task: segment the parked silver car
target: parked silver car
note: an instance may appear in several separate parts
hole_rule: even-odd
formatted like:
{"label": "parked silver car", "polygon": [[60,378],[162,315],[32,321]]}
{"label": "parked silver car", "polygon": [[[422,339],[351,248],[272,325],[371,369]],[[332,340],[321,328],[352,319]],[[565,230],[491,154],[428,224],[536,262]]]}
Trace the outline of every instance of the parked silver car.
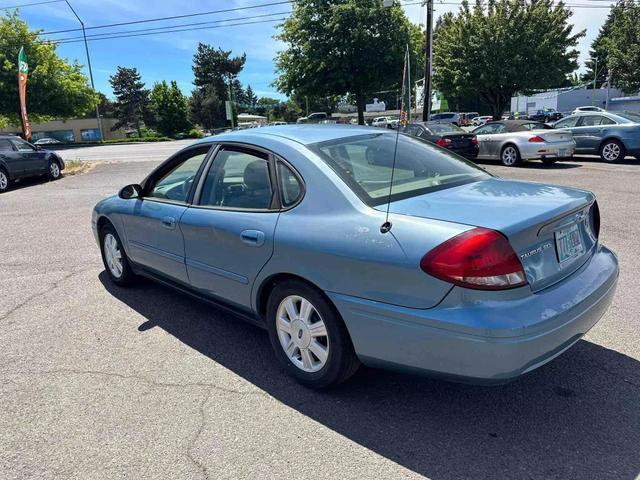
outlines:
{"label": "parked silver car", "polygon": [[527,120],[507,120],[488,123],[472,131],[477,137],[479,149],[477,159],[498,159],[506,166],[517,166],[524,160],[540,159],[544,164],[551,164],[559,159],[573,156],[576,145],[570,132],[565,130],[555,130],[541,123]]}
{"label": "parked silver car", "polygon": [[598,112],[594,111],[578,113],[562,119],[553,125],[556,128],[571,132],[576,143],[576,153],[599,155],[604,162],[613,163],[622,160],[629,154],[640,160],[640,116],[636,114],[624,113],[615,114],[608,112]]}

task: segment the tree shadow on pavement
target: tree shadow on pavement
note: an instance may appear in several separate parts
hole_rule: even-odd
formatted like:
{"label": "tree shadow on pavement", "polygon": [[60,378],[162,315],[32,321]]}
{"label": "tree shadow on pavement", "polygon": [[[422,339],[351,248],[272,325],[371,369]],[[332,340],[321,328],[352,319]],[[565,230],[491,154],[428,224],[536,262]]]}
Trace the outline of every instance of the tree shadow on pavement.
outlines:
{"label": "tree shadow on pavement", "polygon": [[426,378],[364,368],[346,384],[327,392],[311,391],[290,380],[277,363],[265,331],[167,288],[148,282],[131,289],[122,289],[112,285],[104,271],[99,277],[108,292],[147,319],[132,335],[143,335],[151,328],[159,327],[192,348],[247,380],[290,407],[359,444],[413,471],[435,480],[468,478],[531,479],[635,479],[640,470],[640,362],[614,351],[583,340],[563,355],[541,368],[508,385],[488,387],[462,385]]}

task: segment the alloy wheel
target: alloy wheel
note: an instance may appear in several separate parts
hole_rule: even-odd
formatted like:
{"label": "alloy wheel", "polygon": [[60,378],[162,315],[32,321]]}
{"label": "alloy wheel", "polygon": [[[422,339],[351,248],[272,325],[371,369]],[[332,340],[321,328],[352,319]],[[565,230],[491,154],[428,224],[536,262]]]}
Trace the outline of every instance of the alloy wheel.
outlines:
{"label": "alloy wheel", "polygon": [[116,278],[120,278],[123,273],[123,264],[122,253],[117,240],[112,233],[107,233],[104,237],[103,243],[106,262],[111,274]]}
{"label": "alloy wheel", "polygon": [[52,178],[57,179],[60,175],[60,167],[57,162],[52,162],[50,165],[50,173]]}
{"label": "alloy wheel", "polygon": [[7,176],[4,171],[1,171],[0,169],[0,191],[7,189],[9,183],[8,180]]}
{"label": "alloy wheel", "polygon": [[511,146],[507,146],[503,151],[502,156],[502,161],[504,165],[510,166],[515,164],[517,160],[517,156],[518,154],[515,148]]}
{"label": "alloy wheel", "polygon": [[602,156],[606,161],[611,162],[615,162],[620,157],[621,151],[620,147],[617,143],[608,143],[603,147],[602,152]]}
{"label": "alloy wheel", "polygon": [[325,323],[316,309],[307,299],[297,295],[292,295],[284,298],[280,303],[277,310],[276,324],[277,332],[280,344],[288,359],[300,370],[311,373],[321,370],[327,362],[329,351],[329,339]]}

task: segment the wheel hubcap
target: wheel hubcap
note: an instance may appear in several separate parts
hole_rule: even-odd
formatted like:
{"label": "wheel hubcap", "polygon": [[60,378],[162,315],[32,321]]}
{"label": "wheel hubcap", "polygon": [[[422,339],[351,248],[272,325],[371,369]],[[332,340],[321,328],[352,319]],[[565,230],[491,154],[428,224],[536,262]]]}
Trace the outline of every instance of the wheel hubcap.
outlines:
{"label": "wheel hubcap", "polygon": [[56,178],[59,176],[60,171],[59,167],[57,163],[52,163],[50,166],[50,172],[53,177]]}
{"label": "wheel hubcap", "polygon": [[603,148],[603,156],[606,160],[611,161],[617,160],[620,155],[620,148],[617,144],[613,143],[608,143]]}
{"label": "wheel hubcap", "polygon": [[4,172],[0,172],[0,190],[3,190],[7,188],[8,184],[8,180],[6,175]]}
{"label": "wheel hubcap", "polygon": [[277,311],[277,331],[279,340],[284,352],[292,363],[298,368],[306,372],[316,372],[323,368],[327,361],[329,350],[329,341],[326,326],[318,312],[310,302],[301,296],[291,295],[282,300]]}
{"label": "wheel hubcap", "polygon": [[507,147],[503,152],[503,163],[507,165],[513,165],[515,162],[517,157],[517,153],[513,147]]}
{"label": "wheel hubcap", "polygon": [[122,254],[117,240],[111,233],[107,233],[104,238],[104,250],[106,263],[111,273],[114,277],[119,278],[122,276],[123,270]]}

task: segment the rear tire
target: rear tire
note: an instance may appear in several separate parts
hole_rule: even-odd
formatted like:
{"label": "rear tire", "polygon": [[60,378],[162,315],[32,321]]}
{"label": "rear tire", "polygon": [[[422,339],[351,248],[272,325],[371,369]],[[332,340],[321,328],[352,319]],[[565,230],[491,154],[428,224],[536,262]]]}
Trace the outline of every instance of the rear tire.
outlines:
{"label": "rear tire", "polygon": [[113,283],[119,286],[124,287],[132,285],[137,278],[132,269],[121,241],[114,227],[110,224],[107,224],[100,229],[100,245],[103,262],[106,271]]}
{"label": "rear tire", "polygon": [[3,193],[7,191],[10,187],[11,182],[10,181],[8,173],[3,169],[5,168],[0,168],[0,193]]}
{"label": "rear tire", "polygon": [[319,291],[304,282],[296,280],[289,280],[277,285],[269,296],[266,315],[269,337],[277,359],[289,374],[302,384],[315,389],[322,389],[335,386],[345,381],[356,372],[360,364],[355,353],[349,334],[343,321],[336,309]]}
{"label": "rear tire", "polygon": [[624,159],[626,155],[626,150],[623,144],[617,140],[607,140],[601,145],[600,152],[600,157],[602,161],[609,163],[615,163]]}
{"label": "rear tire", "polygon": [[502,148],[500,157],[501,163],[505,166],[510,167],[519,166],[522,162],[521,156],[519,151],[517,147],[512,144],[508,144]]}

